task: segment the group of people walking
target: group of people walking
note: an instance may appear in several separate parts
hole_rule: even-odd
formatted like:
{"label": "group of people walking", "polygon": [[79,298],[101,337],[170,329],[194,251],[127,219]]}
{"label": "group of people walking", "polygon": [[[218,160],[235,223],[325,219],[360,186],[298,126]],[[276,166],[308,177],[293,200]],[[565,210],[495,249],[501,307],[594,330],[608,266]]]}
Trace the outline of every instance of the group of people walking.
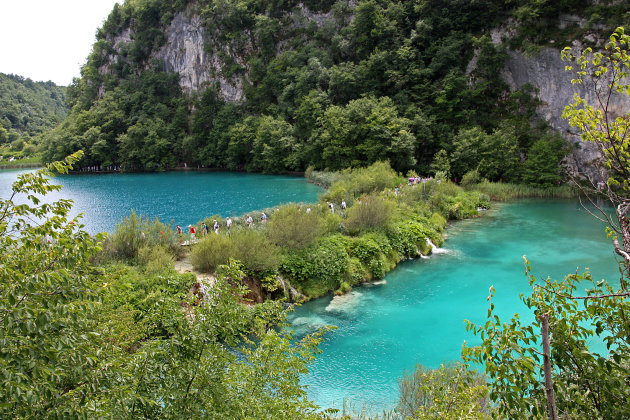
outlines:
{"label": "group of people walking", "polygon": [[[196,238],[196,228],[192,225],[188,225],[188,233],[190,236],[190,243],[195,242]],[[214,219],[212,225],[212,229],[214,230],[215,234],[219,234],[221,226],[218,220]],[[202,222],[201,227],[201,234],[203,238],[208,234],[209,230],[208,225],[204,222]],[[233,222],[231,218],[227,216],[225,223],[228,235],[230,233]],[[176,231],[177,235],[181,238],[184,234],[184,230],[180,225],[176,225]],[[248,227],[252,227],[254,222],[252,216],[248,215],[245,222]],[[262,211],[261,216],[261,222],[266,224],[267,217],[266,213]]]}

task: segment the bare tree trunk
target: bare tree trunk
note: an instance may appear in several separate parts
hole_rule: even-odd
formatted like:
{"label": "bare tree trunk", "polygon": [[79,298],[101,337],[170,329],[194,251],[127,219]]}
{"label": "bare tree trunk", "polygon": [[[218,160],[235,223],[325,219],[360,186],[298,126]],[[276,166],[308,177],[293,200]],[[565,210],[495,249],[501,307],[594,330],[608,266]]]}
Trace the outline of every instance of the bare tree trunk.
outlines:
{"label": "bare tree trunk", "polygon": [[547,313],[540,315],[542,325],[542,336],[543,350],[544,364],[545,386],[549,417],[552,420],[558,420],[558,416],[553,387],[550,346],[549,329],[549,314]]}

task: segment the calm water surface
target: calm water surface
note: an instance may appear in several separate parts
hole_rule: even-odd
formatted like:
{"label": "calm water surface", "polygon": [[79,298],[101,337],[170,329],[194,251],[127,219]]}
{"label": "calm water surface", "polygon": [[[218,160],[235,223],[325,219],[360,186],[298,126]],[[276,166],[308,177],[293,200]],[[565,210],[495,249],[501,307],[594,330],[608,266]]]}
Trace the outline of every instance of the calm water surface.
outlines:
{"label": "calm water surface", "polygon": [[315,300],[297,309],[290,319],[297,337],[324,325],[335,325],[338,329],[328,334],[321,348],[324,352],[317,357],[304,381],[309,387],[309,395],[319,406],[340,408],[345,397],[357,408],[365,407],[370,411],[393,407],[398,396],[396,379],[406,370],[410,370],[417,363],[436,368],[441,362],[459,359],[464,340],[473,345],[479,341],[465,330],[464,318],[478,323],[485,322],[488,306],[487,298],[490,285],[494,285],[496,312],[504,319],[517,312],[530,321],[518,294],[528,292],[529,286],[524,271],[522,256],[526,253],[536,276],[560,278],[568,273],[589,268],[596,279],[607,278],[614,281],[618,273],[611,245],[605,238],[602,225],[584,211],[577,202],[569,201],[523,201],[501,205],[481,218],[456,223],[448,229],[449,238],[444,245],[446,252],[427,259],[405,262],[387,275],[383,284],[359,288],[345,296]]}
{"label": "calm water surface", "polygon": [[[315,202],[321,189],[301,177],[219,172],[196,172],[192,171],[144,174],[110,174],[58,176],[53,180],[63,186],[61,192],[49,195],[50,199],[67,198],[74,200],[73,214],[84,213],[83,223],[89,233],[113,232],[118,222],[134,209],[138,214],[159,217],[161,221],[187,226],[215,214],[222,216],[237,216],[245,212],[274,206],[288,202]],[[21,174],[29,170],[0,170],[0,198],[6,198],[10,194],[12,182]]]}

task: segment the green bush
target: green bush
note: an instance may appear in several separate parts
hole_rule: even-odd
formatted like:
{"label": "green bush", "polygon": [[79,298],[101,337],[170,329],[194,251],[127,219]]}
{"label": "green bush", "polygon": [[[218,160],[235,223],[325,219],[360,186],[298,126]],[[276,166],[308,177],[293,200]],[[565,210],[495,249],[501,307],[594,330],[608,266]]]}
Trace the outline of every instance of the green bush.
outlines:
{"label": "green bush", "polygon": [[[146,332],[146,338],[170,335],[174,326],[171,321],[178,316],[173,312],[181,311],[181,302],[188,294],[192,285],[196,280],[193,274],[181,275],[172,271],[162,271],[158,275],[146,273],[133,267],[118,265],[106,267],[109,281],[113,284],[108,297],[109,302],[116,311],[132,311],[135,323],[143,325]],[[155,310],[161,306],[163,310]]]}
{"label": "green bush", "polygon": [[338,233],[342,231],[342,219],[339,213],[333,213],[326,211],[323,218],[322,223],[322,229],[325,234],[334,234]]}
{"label": "green bush", "polygon": [[460,183],[462,187],[467,187],[478,183],[481,182],[481,177],[478,170],[474,169],[464,174]]}
{"label": "green bush", "polygon": [[262,274],[267,274],[276,272],[280,263],[280,250],[273,244],[269,241],[262,231],[250,229],[243,229],[233,232],[230,238],[232,242],[233,257],[241,262],[245,270],[251,273]]}
{"label": "green bush", "polygon": [[179,254],[180,250],[180,246],[176,233],[172,230],[170,226],[160,222],[158,218],[153,219],[143,216],[139,216],[136,212],[132,210],[130,215],[126,217],[118,224],[114,233],[105,240],[103,250],[103,254],[106,258],[110,258],[126,260],[132,260],[136,258],[140,249],[146,247],[154,247],[158,246],[168,250],[173,255]]}
{"label": "green bush", "polygon": [[276,245],[290,249],[303,248],[309,245],[321,235],[322,231],[322,224],[319,215],[312,211],[308,214],[305,208],[294,204],[290,204],[281,207],[273,213],[273,218],[268,222],[267,234],[270,241]]}
{"label": "green bush", "polygon": [[443,231],[446,226],[447,221],[446,220],[443,216],[438,213],[433,213],[430,218],[429,222],[433,228],[440,232]]}
{"label": "green bush", "polygon": [[348,283],[344,281],[345,282],[342,282],[339,288],[335,293],[335,294],[340,295],[347,293],[352,290],[352,286]]}
{"label": "green bush", "polygon": [[386,274],[390,267],[387,258],[392,249],[386,236],[370,233],[354,239],[349,243],[348,251],[350,256],[358,259],[367,270],[371,279],[376,279],[381,278]]}
{"label": "green bush", "polygon": [[319,297],[330,291],[338,289],[344,280],[349,267],[350,259],[346,251],[347,239],[340,235],[333,235],[319,240],[310,246],[286,257],[280,269],[302,293],[311,298]]}
{"label": "green bush", "polygon": [[432,209],[444,215],[449,219],[464,219],[478,215],[477,208],[482,205],[485,206],[489,205],[486,197],[477,192],[465,192],[457,187],[458,190],[437,191],[432,194],[429,199],[429,203]]}
{"label": "green bush", "polygon": [[443,241],[442,236],[428,225],[428,221],[423,223],[419,221],[407,220],[398,223],[388,229],[387,234],[392,247],[400,256],[407,257],[416,257],[418,250],[424,255],[429,255],[431,248],[427,241],[428,238],[437,246],[441,245]]}
{"label": "green bush", "polygon": [[369,274],[367,270],[359,259],[355,257],[350,257],[348,271],[346,275],[346,282],[353,286],[358,284],[369,279]]}
{"label": "green bush", "polygon": [[167,268],[171,268],[175,260],[170,250],[162,246],[145,246],[138,251],[138,261],[145,266],[145,271],[149,274],[153,274],[161,272]]}
{"label": "green bush", "polygon": [[361,168],[347,169],[340,172],[337,179],[331,186],[328,191],[323,197],[324,200],[338,203],[344,198],[350,204],[356,198],[378,191],[382,191],[386,189],[395,187],[406,182],[404,178],[398,175],[391,167],[388,162],[377,162],[365,168]]}
{"label": "green bush", "polygon": [[395,204],[381,197],[375,196],[368,196],[367,198],[349,208],[347,214],[347,218],[345,225],[349,233],[356,234],[361,231],[380,228],[384,227],[391,218],[395,208]]}
{"label": "green bush", "polygon": [[235,256],[235,247],[229,236],[223,235],[218,235],[211,233],[192,248],[190,258],[194,268],[199,271],[209,273],[214,272],[219,265],[226,264],[229,260],[229,258]]}
{"label": "green bush", "polygon": [[442,365],[437,369],[431,369],[417,364],[412,372],[404,374],[398,381],[399,387],[399,399],[396,410],[403,418],[425,418],[429,419],[448,418],[471,418],[480,419],[491,418],[492,409],[490,404],[489,391],[485,377],[472,370],[466,365],[459,363],[450,363],[446,365]]}

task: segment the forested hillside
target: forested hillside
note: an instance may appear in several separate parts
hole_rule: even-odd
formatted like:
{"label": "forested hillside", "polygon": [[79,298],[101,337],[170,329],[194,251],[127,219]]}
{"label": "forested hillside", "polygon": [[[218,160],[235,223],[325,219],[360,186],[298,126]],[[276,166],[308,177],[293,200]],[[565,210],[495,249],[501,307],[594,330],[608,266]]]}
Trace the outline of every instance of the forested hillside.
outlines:
{"label": "forested hillside", "polygon": [[56,86],[53,82],[35,82],[30,79],[15,75],[0,74],[0,146],[7,143],[13,143],[12,148],[19,151],[33,138],[49,130],[64,120],[68,111],[65,101],[65,87]]}
{"label": "forested hillside", "polygon": [[[375,0],[351,1],[316,1],[210,0],[191,1],[137,0],[116,6],[98,33],[92,54],[68,94],[72,109],[67,121],[46,139],[45,159],[57,160],[81,148],[86,152],[81,165],[121,166],[125,170],[156,170],[183,165],[270,172],[301,171],[310,166],[334,170],[388,159],[397,171],[415,170],[424,174],[443,169],[456,179],[474,169],[490,180],[551,184],[559,179],[558,162],[570,151],[567,143],[535,114],[539,104],[528,87],[512,91],[501,77],[507,48],[534,51],[544,45],[565,46],[575,38],[596,44],[599,35],[622,23],[630,8],[626,3],[599,1],[440,1],[436,0],[396,1]],[[491,30],[503,27],[503,41],[491,38]],[[184,76],[180,69],[187,59],[194,68]],[[181,52],[196,51],[194,58],[181,56]],[[177,45],[177,34],[185,32]],[[203,45],[192,45],[198,37]]]}

